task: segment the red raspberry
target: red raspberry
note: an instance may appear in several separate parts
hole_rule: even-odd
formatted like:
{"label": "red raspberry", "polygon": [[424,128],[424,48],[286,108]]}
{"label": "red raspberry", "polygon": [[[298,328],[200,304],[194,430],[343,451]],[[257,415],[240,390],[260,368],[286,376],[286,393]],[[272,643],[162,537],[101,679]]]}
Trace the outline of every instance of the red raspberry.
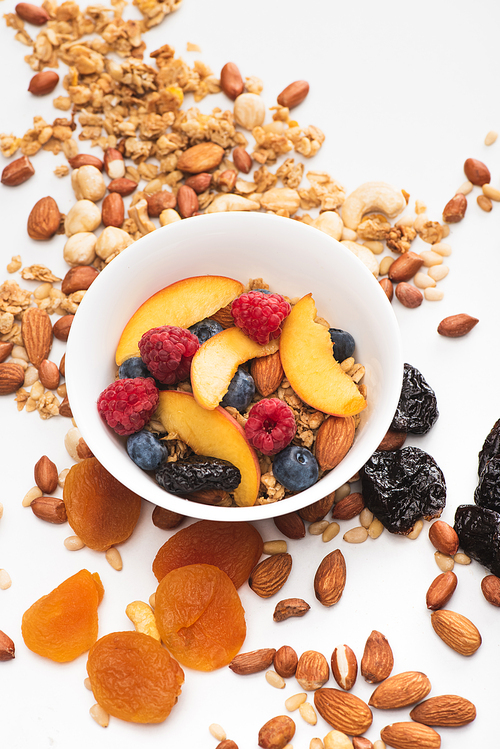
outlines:
{"label": "red raspberry", "polygon": [[192,358],[200,346],[198,338],[188,330],[174,326],[165,325],[148,330],[141,338],[138,345],[142,359],[151,373],[160,383],[171,385],[186,379],[190,372]]}
{"label": "red raspberry", "polygon": [[108,425],[119,435],[129,435],[141,430],[150,419],[157,406],[159,398],[159,392],[152,378],[139,378],[125,378],[117,380],[106,388],[100,395],[97,402],[98,412]]}
{"label": "red raspberry", "polygon": [[245,425],[245,435],[252,446],[266,455],[273,455],[284,449],[292,440],[296,432],[296,423],[292,409],[285,403],[277,398],[259,400],[250,410],[248,419]]}
{"label": "red raspberry", "polygon": [[252,291],[243,294],[233,301],[231,311],[236,324],[247,336],[261,345],[266,344],[272,339],[278,338],[281,333],[280,325],[290,312],[291,308],[290,304],[279,294],[268,294],[261,291]]}

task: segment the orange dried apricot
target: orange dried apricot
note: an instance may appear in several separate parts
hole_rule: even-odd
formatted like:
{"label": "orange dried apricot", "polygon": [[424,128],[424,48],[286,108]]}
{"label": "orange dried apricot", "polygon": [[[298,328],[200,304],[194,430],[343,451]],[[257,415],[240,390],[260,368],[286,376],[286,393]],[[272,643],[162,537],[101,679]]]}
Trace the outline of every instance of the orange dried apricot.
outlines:
{"label": "orange dried apricot", "polygon": [[229,576],[237,589],[248,579],[251,572],[259,560],[263,550],[263,541],[258,531],[250,523],[203,520],[192,524],[174,534],[159,550],[153,562],[153,572],[159,581],[172,569],[192,564],[208,564],[213,565],[224,571]]}
{"label": "orange dried apricot", "polygon": [[97,610],[104,591],[99,575],[83,569],[63,582],[48,594],[37,600],[22,616],[22,636],[27,647],[34,652],[57,662],[67,662],[73,660],[86,651],[96,642],[98,633],[98,619]]}
{"label": "orange dried apricot", "polygon": [[103,551],[129,538],[135,527],[139,517],[141,506],[141,498],[118,481],[94,458],[85,459],[71,467],[65,479],[63,497],[70,526],[88,547],[94,550]]}
{"label": "orange dried apricot", "polygon": [[240,649],[246,637],[246,627],[243,608],[236,588],[226,573],[215,566],[204,564],[193,564],[174,569],[165,575],[158,586],[155,599],[155,617],[162,640],[173,656],[184,666],[203,671],[211,671],[229,664]]}
{"label": "orange dried apricot", "polygon": [[88,656],[87,669],[92,691],[98,704],[110,714],[123,720],[139,723],[160,723],[166,719],[176,702],[184,680],[183,670],[158,641],[148,635],[134,631],[113,632],[99,639],[91,649]]}

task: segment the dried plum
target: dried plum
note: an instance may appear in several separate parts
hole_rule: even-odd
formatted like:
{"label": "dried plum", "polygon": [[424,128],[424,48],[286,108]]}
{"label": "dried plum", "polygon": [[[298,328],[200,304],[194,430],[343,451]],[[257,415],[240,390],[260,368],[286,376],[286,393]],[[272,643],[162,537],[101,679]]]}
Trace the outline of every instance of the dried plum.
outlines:
{"label": "dried plum", "polygon": [[411,532],[414,524],[419,518],[431,519],[440,516],[446,501],[446,487],[444,475],[432,456],[419,448],[411,446],[394,451],[376,451],[361,469],[362,491],[365,504],[390,532],[404,534]]}
{"label": "dried plum", "polygon": [[435,423],[439,415],[436,396],[434,391],[428,384],[419,370],[406,362],[404,366],[402,388],[398,405],[390,427],[391,430],[415,434],[426,434]]}
{"label": "dried plum", "polygon": [[498,419],[490,431],[484,442],[481,450],[478,456],[478,473],[481,475],[488,461],[494,457],[500,455],[500,419]]}
{"label": "dried plum", "polygon": [[498,455],[488,460],[480,474],[478,484],[474,493],[474,501],[476,505],[500,512],[500,455]]}
{"label": "dried plum", "polygon": [[472,558],[479,562],[496,576],[500,576],[500,513],[484,507],[466,504],[458,507],[455,514],[454,528],[458,535],[461,548]]}
{"label": "dried plum", "polygon": [[157,483],[172,494],[183,494],[208,489],[221,489],[227,491],[232,491],[237,488],[241,481],[241,474],[238,468],[228,461],[212,457],[193,455],[186,459],[163,464],[156,472],[155,476]]}

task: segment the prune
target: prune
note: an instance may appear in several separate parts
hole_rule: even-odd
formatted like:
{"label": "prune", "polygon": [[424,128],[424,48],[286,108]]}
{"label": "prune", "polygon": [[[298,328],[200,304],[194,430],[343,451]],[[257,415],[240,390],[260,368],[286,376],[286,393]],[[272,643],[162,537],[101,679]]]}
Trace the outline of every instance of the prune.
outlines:
{"label": "prune", "polygon": [[176,494],[183,494],[204,489],[222,489],[228,491],[232,491],[237,488],[241,481],[241,474],[238,468],[228,461],[212,457],[193,455],[186,459],[164,464],[156,472],[155,477],[158,484],[171,493]]}
{"label": "prune", "polygon": [[488,460],[480,474],[478,484],[474,493],[474,501],[476,505],[500,512],[500,455],[499,455]]}
{"label": "prune", "polygon": [[405,362],[404,367],[402,388],[398,405],[390,427],[391,430],[415,434],[426,434],[435,423],[439,415],[436,396],[434,391],[428,384],[419,370]]}
{"label": "prune", "polygon": [[500,576],[500,513],[484,507],[466,504],[458,507],[455,514],[454,530],[458,533],[461,548],[470,556],[492,572],[495,576]]}
{"label": "prune", "polygon": [[444,475],[432,456],[419,448],[411,446],[395,451],[376,451],[361,469],[362,491],[365,504],[390,532],[404,534],[411,532],[414,523],[422,517],[428,520],[440,516],[446,501],[446,487]]}
{"label": "prune", "polygon": [[500,419],[498,419],[490,431],[484,442],[481,450],[478,456],[478,474],[481,475],[488,461],[492,458],[500,455]]}

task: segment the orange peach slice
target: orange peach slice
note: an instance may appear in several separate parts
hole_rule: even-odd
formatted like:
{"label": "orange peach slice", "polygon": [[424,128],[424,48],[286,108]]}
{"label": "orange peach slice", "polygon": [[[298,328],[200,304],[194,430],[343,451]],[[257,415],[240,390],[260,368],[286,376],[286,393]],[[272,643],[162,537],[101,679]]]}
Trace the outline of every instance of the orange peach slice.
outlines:
{"label": "orange peach slice", "polygon": [[227,277],[207,275],[187,278],[174,283],[159,291],[143,303],[130,319],[121,334],[116,353],[116,362],[118,366],[130,357],[139,355],[138,343],[143,334],[149,329],[163,325],[170,325],[186,328],[211,315],[228,304],[237,296],[243,292],[243,285],[238,281]]}
{"label": "orange peach slice", "polygon": [[280,340],[280,356],[285,374],[291,386],[300,398],[312,407],[325,413],[340,416],[352,416],[362,411],[366,406],[366,402],[355,384],[333,357],[333,345],[327,328],[315,322],[317,313],[312,294],[306,294],[293,308],[283,324]]}
{"label": "orange peach slice", "polygon": [[251,359],[268,355],[276,352],[279,347],[278,339],[271,340],[268,344],[261,345],[252,340],[237,327],[232,327],[224,330],[208,339],[198,350],[193,358],[191,368],[191,382],[194,396],[197,402],[204,408],[211,410],[217,407],[225,394],[234,375],[239,365]]}
{"label": "orange peach slice", "polygon": [[257,499],[260,483],[260,467],[256,453],[245,437],[244,431],[233,417],[220,407],[210,410],[202,408],[190,393],[170,390],[161,392],[157,414],[166,430],[171,433],[175,433],[198,454],[228,460],[240,470],[242,480],[234,493],[235,502],[240,506],[252,506]]}

